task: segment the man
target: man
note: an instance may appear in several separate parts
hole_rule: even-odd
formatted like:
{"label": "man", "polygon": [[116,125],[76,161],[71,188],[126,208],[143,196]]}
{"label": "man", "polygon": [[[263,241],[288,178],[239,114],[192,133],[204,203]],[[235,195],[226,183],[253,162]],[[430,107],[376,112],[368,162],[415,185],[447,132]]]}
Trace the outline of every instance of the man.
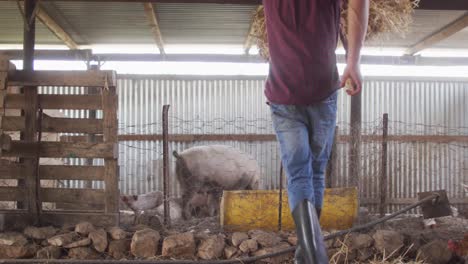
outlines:
{"label": "man", "polygon": [[353,83],[354,89],[348,91],[349,95],[354,96],[360,92],[362,85],[360,69],[360,54],[367,28],[369,0],[348,0],[348,11],[347,66],[340,84],[335,53],[340,27],[340,0],[264,0],[265,13],[267,26],[270,57],[270,71],[265,91],[272,114],[273,125],[280,145],[282,161],[288,176],[288,199],[295,223],[299,241],[296,253],[296,263],[329,263],[319,224],[325,186],[324,173],[331,149],[336,121],[337,99],[337,91],[349,78]]}

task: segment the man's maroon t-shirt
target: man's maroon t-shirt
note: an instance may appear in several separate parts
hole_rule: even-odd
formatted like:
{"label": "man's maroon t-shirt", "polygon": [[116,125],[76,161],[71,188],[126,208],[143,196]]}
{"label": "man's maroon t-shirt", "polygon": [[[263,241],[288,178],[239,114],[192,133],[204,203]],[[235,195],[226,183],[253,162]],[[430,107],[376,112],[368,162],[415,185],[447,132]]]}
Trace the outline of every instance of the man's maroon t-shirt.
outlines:
{"label": "man's maroon t-shirt", "polygon": [[265,90],[265,94],[269,102],[278,104],[297,105],[307,105],[324,100],[339,88],[339,76],[336,65],[336,58],[335,51],[337,44],[339,32],[340,12],[340,0],[263,0],[265,10],[270,56],[270,71]]}

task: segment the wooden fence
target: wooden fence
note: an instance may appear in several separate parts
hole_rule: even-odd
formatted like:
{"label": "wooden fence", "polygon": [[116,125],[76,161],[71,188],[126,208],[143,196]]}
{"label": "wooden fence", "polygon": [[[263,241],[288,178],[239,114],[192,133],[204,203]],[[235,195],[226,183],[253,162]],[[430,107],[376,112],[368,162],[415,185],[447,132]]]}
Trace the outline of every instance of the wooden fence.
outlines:
{"label": "wooden fence", "polygon": [[[10,187],[0,187],[0,201],[15,201],[18,205],[16,209],[0,211],[5,216],[5,225],[21,226],[33,223],[52,224],[75,223],[81,221],[89,221],[104,224],[117,224],[119,205],[118,173],[117,114],[116,74],[111,71],[36,71],[31,73],[15,70],[11,63],[5,60],[0,62],[0,129],[0,158],[19,158],[21,162],[8,162],[3,159],[0,169],[0,179],[18,180],[18,186]],[[37,90],[37,86],[66,86],[99,87],[101,92],[94,95],[37,95],[37,105],[31,104],[31,99],[24,94],[11,94],[6,92],[10,86],[24,87]],[[41,132],[91,134],[99,134],[103,139],[100,143],[84,142],[41,142]],[[42,109],[103,110],[103,119],[85,119],[55,118],[42,115]],[[105,187],[101,189],[83,189],[47,188],[41,187],[40,180],[82,180],[103,181]],[[97,158],[104,159],[104,166],[85,166],[39,165],[39,158]],[[42,203],[59,203],[100,204],[104,210],[42,210]],[[36,127],[33,132],[33,140],[12,140],[6,132],[19,132],[23,134],[32,127]],[[27,115],[15,116],[4,114],[11,109],[22,109],[25,114],[29,111],[35,108],[34,115],[38,120],[32,119]]]}

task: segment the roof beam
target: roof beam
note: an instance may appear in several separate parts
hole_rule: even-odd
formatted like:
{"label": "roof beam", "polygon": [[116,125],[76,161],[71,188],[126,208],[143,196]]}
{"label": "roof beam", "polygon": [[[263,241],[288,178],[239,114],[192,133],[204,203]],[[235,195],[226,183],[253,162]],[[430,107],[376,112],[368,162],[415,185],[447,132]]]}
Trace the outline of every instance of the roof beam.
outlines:
{"label": "roof beam", "polygon": [[157,17],[155,8],[154,8],[152,3],[146,2],[148,3],[143,3],[146,16],[154,38],[157,46],[161,54],[165,54],[164,45],[164,44]]}
{"label": "roof beam", "polygon": [[[64,42],[67,47],[73,50],[74,50],[78,49],[78,45],[70,35],[51,17],[47,14],[47,13],[40,5],[40,3],[38,3],[39,7],[38,5],[36,16],[38,20],[45,26],[59,39],[63,42]],[[21,5],[23,9],[24,9],[24,5]]]}
{"label": "roof beam", "polygon": [[421,41],[415,44],[406,50],[405,54],[409,55],[413,55],[425,49],[429,48],[438,43],[446,39],[467,27],[468,27],[468,11],[458,19],[451,23],[447,25],[438,31],[432,34]]}
{"label": "roof beam", "polygon": [[257,7],[256,11],[252,16],[251,22],[249,28],[244,45],[244,51],[246,55],[248,55],[253,44],[254,40],[255,37],[253,36],[254,32],[254,23],[255,15],[261,7]]}
{"label": "roof beam", "polygon": [[[35,60],[80,60],[84,57],[94,60],[109,61],[145,61],[152,62],[161,61],[184,62],[220,62],[243,63],[265,63],[264,59],[257,55],[233,55],[211,54],[168,54],[164,55],[156,54],[92,54],[90,50],[35,50]],[[363,55],[361,58],[361,64],[388,65],[407,65],[430,66],[468,66],[468,57],[433,57],[411,56],[377,56]],[[23,50],[1,50],[0,54],[8,57],[13,60],[22,60]],[[346,63],[345,56],[340,54],[337,58],[338,63]]]}

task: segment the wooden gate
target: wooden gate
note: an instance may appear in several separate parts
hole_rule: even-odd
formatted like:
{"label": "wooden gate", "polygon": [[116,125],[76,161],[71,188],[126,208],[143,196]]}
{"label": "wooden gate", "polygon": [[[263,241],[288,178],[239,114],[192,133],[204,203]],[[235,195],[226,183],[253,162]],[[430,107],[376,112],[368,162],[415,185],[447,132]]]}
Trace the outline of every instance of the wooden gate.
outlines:
{"label": "wooden gate", "polygon": [[[17,186],[9,187],[0,187],[0,201],[14,201],[18,205],[16,209],[0,211],[4,218],[5,228],[11,228],[40,223],[58,225],[83,221],[88,221],[101,225],[112,225],[118,223],[119,202],[118,175],[117,115],[116,74],[112,71],[35,71],[31,73],[15,70],[13,65],[3,59],[0,70],[0,156],[3,160],[0,165],[0,179],[12,179],[18,182]],[[22,94],[8,94],[6,89],[13,86],[22,87],[61,86],[100,87],[100,94],[92,95],[37,95],[37,105],[31,105],[31,99]],[[39,135],[43,132],[62,133],[93,134],[102,135],[103,140],[98,143],[74,142],[42,142]],[[42,115],[42,109],[103,110],[103,119],[87,119],[55,118]],[[65,180],[104,181],[104,189],[72,189],[40,186],[41,180]],[[85,166],[39,165],[39,158],[97,158],[104,159],[104,166]],[[41,207],[43,203],[63,203],[100,204],[104,210],[45,210]],[[37,141],[13,140],[8,136],[8,132],[22,132],[36,126]],[[35,106],[37,119],[35,125],[28,123],[24,115],[9,115],[7,111],[14,109],[21,109],[26,112]],[[10,158],[20,158],[20,162],[12,162]]]}

